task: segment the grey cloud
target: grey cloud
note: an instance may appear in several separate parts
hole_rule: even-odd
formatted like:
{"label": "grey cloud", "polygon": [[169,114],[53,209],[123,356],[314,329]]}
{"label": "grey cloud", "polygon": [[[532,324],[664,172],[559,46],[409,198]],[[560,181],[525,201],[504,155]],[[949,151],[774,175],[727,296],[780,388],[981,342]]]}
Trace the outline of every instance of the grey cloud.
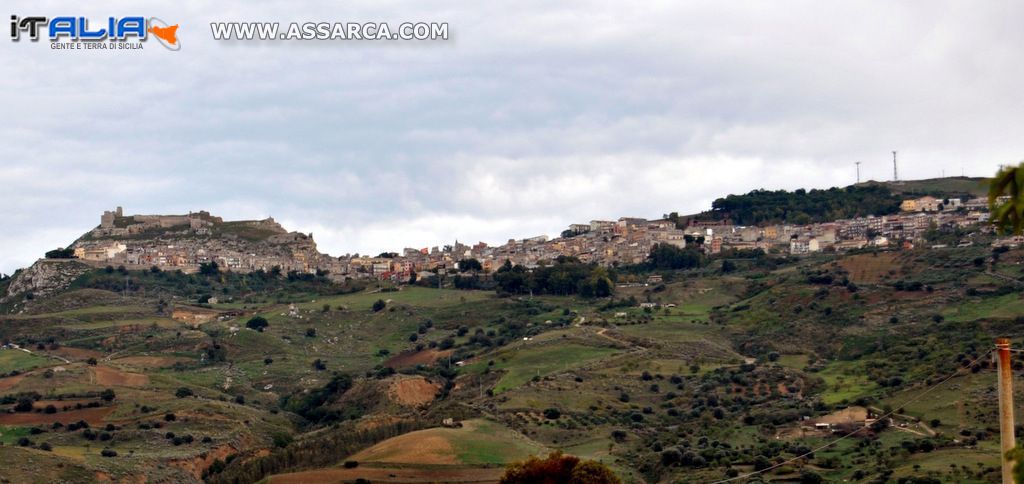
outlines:
{"label": "grey cloud", "polygon": [[[0,235],[2,273],[29,263],[46,248],[65,244],[96,223],[100,210],[121,204],[130,212],[178,212],[205,207],[230,218],[274,216],[293,229],[315,233],[322,249],[332,253],[375,252],[479,238],[496,244],[512,237],[557,233],[566,223],[627,215],[649,216],[705,208],[716,196],[758,188],[840,185],[853,181],[853,161],[862,161],[865,178],[889,177],[889,149],[899,149],[904,177],[932,177],[940,173],[982,175],[1021,157],[1024,97],[1018,86],[1024,66],[1018,60],[1024,35],[1012,22],[1024,13],[1022,4],[949,2],[646,2],[635,4],[584,1],[431,2],[367,1],[335,3],[283,1],[237,4],[189,1],[173,6],[122,1],[68,7],[65,2],[15,0],[11,12],[97,16],[137,11],[182,24],[183,51],[173,54],[154,48],[126,54],[50,52],[45,44],[0,42],[9,75],[0,78],[0,100],[10,114],[0,121],[0,183],[10,200],[0,210],[8,230]],[[429,43],[216,43],[209,37],[209,21],[449,21],[454,39]]]}

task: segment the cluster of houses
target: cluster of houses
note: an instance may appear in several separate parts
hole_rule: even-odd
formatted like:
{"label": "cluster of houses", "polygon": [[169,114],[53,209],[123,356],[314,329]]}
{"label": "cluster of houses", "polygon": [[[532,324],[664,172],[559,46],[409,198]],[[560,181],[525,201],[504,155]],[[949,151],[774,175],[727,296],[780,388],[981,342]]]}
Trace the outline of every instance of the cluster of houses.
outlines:
{"label": "cluster of houses", "polygon": [[[121,208],[103,214],[100,226],[73,245],[75,256],[87,262],[197,271],[202,264],[214,262],[224,269],[240,272],[279,270],[326,274],[333,279],[366,278],[401,280],[457,269],[460,261],[473,258],[481,264],[480,272],[491,273],[507,262],[531,268],[565,255],[603,265],[637,264],[645,261],[654,244],[667,244],[681,248],[693,246],[710,255],[731,249],[761,249],[767,252],[801,255],[824,251],[843,251],[871,246],[884,247],[896,243],[910,246],[932,228],[970,226],[988,223],[987,200],[939,199],[927,196],[903,201],[899,214],[871,216],[804,225],[778,224],[759,226],[739,226],[726,221],[689,221],[683,225],[669,219],[650,220],[630,217],[572,225],[557,238],[543,236],[510,240],[496,247],[480,242],[471,246],[456,241],[451,245],[423,249],[407,248],[400,253],[386,253],[375,257],[356,254],[334,257],[319,252],[311,235],[287,231],[272,219],[230,223],[250,225],[269,234],[260,240],[212,233],[224,221],[203,211],[182,216],[124,216]],[[144,237],[156,228],[158,236]]]}

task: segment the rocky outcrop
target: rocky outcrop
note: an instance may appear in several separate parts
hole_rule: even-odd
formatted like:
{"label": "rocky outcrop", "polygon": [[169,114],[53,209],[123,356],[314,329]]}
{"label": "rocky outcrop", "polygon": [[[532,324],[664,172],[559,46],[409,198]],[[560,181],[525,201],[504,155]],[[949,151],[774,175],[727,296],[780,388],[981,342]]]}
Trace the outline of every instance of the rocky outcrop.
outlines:
{"label": "rocky outcrop", "polygon": [[40,259],[30,267],[17,273],[8,287],[7,292],[0,301],[4,303],[9,302],[30,293],[35,297],[43,297],[65,289],[76,279],[92,269],[89,265],[70,259]]}

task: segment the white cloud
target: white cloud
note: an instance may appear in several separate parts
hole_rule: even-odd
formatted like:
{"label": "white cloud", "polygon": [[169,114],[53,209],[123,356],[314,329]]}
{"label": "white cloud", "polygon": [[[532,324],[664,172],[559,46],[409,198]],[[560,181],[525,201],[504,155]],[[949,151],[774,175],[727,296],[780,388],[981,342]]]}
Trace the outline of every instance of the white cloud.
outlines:
{"label": "white cloud", "polygon": [[[19,14],[102,16],[134,11],[181,23],[182,52],[168,53],[154,44],[142,52],[58,52],[43,43],[0,42],[7,75],[0,78],[0,101],[8,115],[0,120],[0,185],[7,197],[0,214],[5,223],[0,270],[7,273],[92,227],[101,211],[121,204],[130,212],[179,212],[207,208],[228,218],[275,216],[290,228],[315,233],[321,248],[331,253],[374,252],[482,239],[491,242],[558,231],[572,221],[700,210],[718,196],[760,188],[844,185],[854,180],[853,161],[862,161],[863,178],[887,179],[891,172],[890,150],[898,149],[904,178],[991,174],[999,164],[1022,159],[1024,122],[1019,51],[1024,35],[1013,22],[1024,14],[1024,4],[943,2],[774,2],[656,1],[637,4],[586,1],[410,2],[361,0],[336,4],[290,0],[237,4],[190,1],[176,4],[117,1],[68,7],[66,2],[15,0],[10,10]],[[426,43],[218,43],[209,38],[209,21],[448,21],[452,40]]]}

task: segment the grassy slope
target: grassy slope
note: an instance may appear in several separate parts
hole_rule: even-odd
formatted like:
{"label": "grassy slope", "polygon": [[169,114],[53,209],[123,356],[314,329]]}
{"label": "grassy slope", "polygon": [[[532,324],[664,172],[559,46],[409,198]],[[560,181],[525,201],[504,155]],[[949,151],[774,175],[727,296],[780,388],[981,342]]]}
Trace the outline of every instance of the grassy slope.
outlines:
{"label": "grassy slope", "polygon": [[[916,390],[879,385],[879,379],[901,374],[909,384],[925,380],[955,363],[956,354],[984,342],[1018,313],[1019,296],[964,297],[964,283],[985,290],[999,281],[974,281],[982,270],[972,266],[973,249],[908,253],[892,258],[892,272],[864,265],[857,294],[835,287],[821,295],[821,286],[805,283],[800,270],[831,266],[827,256],[758,276],[758,284],[740,277],[683,278],[656,292],[651,288],[622,289],[619,296],[633,295],[677,307],[648,313],[635,308],[600,309],[597,302],[547,296],[524,302],[497,298],[490,293],[407,288],[402,291],[308,298],[298,303],[299,317],[289,317],[287,304],[267,304],[254,309],[271,322],[264,333],[241,329],[247,317],[205,323],[198,331],[154,313],[152,302],[129,298],[123,307],[104,303],[10,319],[7,328],[23,328],[41,337],[51,333],[66,346],[77,344],[105,355],[117,352],[115,360],[100,365],[148,376],[149,382],[137,387],[117,386],[117,407],[108,418],[127,428],[140,421],[158,421],[166,411],[197,416],[169,426],[176,434],[212,435],[215,445],[243,441],[249,449],[268,444],[270,433],[291,428],[284,414],[270,414],[280,395],[323,384],[329,376],[309,364],[318,357],[331,369],[361,374],[395,354],[415,347],[407,337],[426,321],[434,323],[418,343],[452,337],[456,327],[500,329],[499,319],[522,321],[533,333],[533,341],[515,340],[503,348],[474,347],[449,401],[440,402],[433,416],[462,415],[456,402],[487,409],[497,426],[515,429],[545,448],[561,448],[607,462],[625,475],[634,475],[636,463],[659,460],[649,448],[651,441],[696,443],[698,434],[737,446],[767,445],[777,437],[758,424],[742,425],[744,415],[782,415],[794,410],[814,414],[810,400],[841,406],[863,396],[893,405]],[[943,421],[938,430],[950,437],[962,428],[980,429],[989,409],[988,372],[952,382],[959,385],[907,409],[912,416]],[[171,446],[160,431],[122,432],[114,447],[134,452],[140,460],[183,457],[211,450],[212,445]],[[104,387],[89,382],[84,357],[74,356],[67,372],[48,379],[33,373],[5,393],[28,391],[63,393],[98,391]],[[955,448],[908,456],[896,467],[899,475],[913,472],[910,462],[932,470],[947,456],[989,462],[991,438],[974,449]],[[451,444],[460,463],[494,464],[505,440],[481,441],[471,432]],[[45,434],[65,458],[91,466],[112,466],[96,454],[102,446],[94,442],[88,449],[80,435]],[[724,400],[735,395],[759,399],[746,411],[729,410],[719,422],[701,402],[714,393]],[[202,349],[214,339],[225,347],[231,364],[201,362]],[[847,468],[825,473],[831,478],[850,477],[859,448],[841,446],[838,453]],[[934,292],[897,292],[889,286],[893,280],[923,280],[934,286]],[[741,372],[742,357],[764,358],[770,349],[783,353],[777,365],[760,363],[752,373]],[[715,479],[722,471],[671,469],[662,475],[685,479]],[[962,419],[949,401],[959,391],[977,405]],[[121,357],[175,357],[162,364],[116,363]],[[879,437],[882,446],[899,445],[904,436],[888,430]],[[789,386],[811,388],[799,401],[778,390]],[[172,394],[181,386],[191,388],[200,398],[176,399]],[[563,411],[560,420],[544,419],[542,410],[553,406]],[[377,299],[391,300],[387,309],[374,313],[370,308]],[[612,442],[612,430],[626,429],[626,442]],[[250,421],[244,432],[218,422]],[[12,438],[25,432],[25,426],[0,430]],[[732,380],[738,378],[759,389],[756,396]],[[177,360],[187,365],[185,372],[168,367]],[[947,316],[943,324],[930,320],[936,312]],[[244,395],[245,405],[231,403],[235,395]],[[39,366],[56,366],[56,360],[42,359]],[[680,409],[682,417],[669,416],[668,408]],[[493,399],[483,395],[483,388],[495,391]],[[316,337],[304,336],[308,328],[316,329]],[[632,422],[635,414],[642,414],[643,424]],[[454,337],[457,344],[467,344],[467,337]]]}

